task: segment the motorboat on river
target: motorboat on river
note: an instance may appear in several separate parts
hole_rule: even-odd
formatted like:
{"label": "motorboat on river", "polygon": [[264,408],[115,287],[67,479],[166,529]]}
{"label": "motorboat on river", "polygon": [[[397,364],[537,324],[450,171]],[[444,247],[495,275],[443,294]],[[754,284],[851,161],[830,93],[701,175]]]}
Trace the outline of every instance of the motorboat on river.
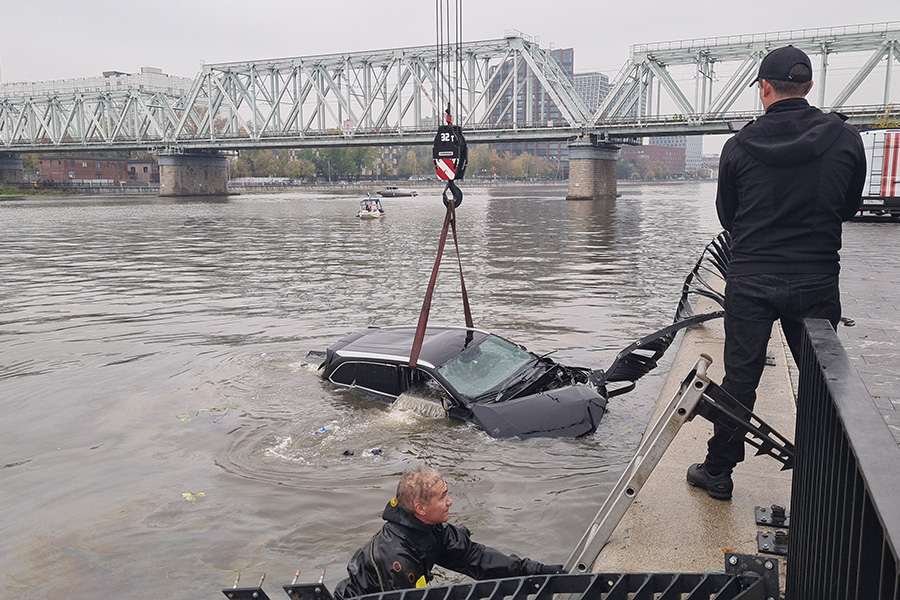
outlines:
{"label": "motorboat on river", "polygon": [[413,190],[406,190],[394,185],[387,185],[384,189],[377,191],[377,194],[383,197],[405,197],[418,196],[417,191]]}
{"label": "motorboat on river", "polygon": [[362,201],[361,200],[357,217],[361,219],[376,219],[385,217],[385,212],[380,202],[380,199],[366,196],[368,197]]}

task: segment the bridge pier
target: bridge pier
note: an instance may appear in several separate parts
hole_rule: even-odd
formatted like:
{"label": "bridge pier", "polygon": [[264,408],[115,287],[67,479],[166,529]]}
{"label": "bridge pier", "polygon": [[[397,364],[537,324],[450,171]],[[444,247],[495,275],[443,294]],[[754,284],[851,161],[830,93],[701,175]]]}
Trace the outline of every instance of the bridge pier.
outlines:
{"label": "bridge pier", "polygon": [[24,183],[24,171],[23,162],[18,155],[9,153],[0,153],[0,183]]}
{"label": "bridge pier", "polygon": [[214,152],[202,154],[159,154],[160,182],[159,196],[221,196],[227,194],[227,158]]}
{"label": "bridge pier", "polygon": [[569,172],[567,200],[582,200],[617,198],[616,171],[618,149],[617,145],[597,141],[596,136],[592,136],[579,138],[569,143]]}

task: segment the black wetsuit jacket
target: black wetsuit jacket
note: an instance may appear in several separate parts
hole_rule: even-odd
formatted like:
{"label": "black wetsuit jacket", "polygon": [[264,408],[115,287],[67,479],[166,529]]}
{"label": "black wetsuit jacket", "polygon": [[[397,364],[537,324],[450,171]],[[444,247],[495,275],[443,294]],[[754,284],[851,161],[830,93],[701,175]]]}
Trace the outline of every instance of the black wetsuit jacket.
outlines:
{"label": "black wetsuit jacket", "polygon": [[728,269],[728,277],[773,273],[819,274],[838,273],[842,222],[850,219],[859,209],[866,173],[866,162],[860,134],[837,113],[826,114],[799,98],[790,98],[771,104],[765,115],[743,128],[724,145],[721,157],[716,205],[720,222],[732,235],[732,256]]}
{"label": "black wetsuit jacket", "polygon": [[467,528],[444,523],[433,525],[424,524],[408,511],[395,504],[393,499],[386,507],[382,516],[386,522],[380,532],[354,554],[347,567],[349,578],[339,582],[335,589],[335,597],[349,598],[366,594],[414,587],[422,576],[426,583],[432,579],[432,567],[436,565],[467,575],[477,580],[516,576],[532,575],[541,572],[544,567],[541,563],[512,555],[506,555],[494,549],[472,541]]}

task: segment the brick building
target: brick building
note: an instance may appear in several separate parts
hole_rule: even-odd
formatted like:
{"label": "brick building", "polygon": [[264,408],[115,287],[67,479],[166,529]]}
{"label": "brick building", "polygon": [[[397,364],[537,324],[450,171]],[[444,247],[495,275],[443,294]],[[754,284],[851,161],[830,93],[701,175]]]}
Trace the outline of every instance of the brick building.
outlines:
{"label": "brick building", "polygon": [[653,146],[659,146],[680,148],[684,148],[685,152],[685,163],[682,171],[687,175],[697,175],[701,170],[701,166],[703,139],[703,136],[664,136],[648,138],[647,143]]}
{"label": "brick building", "polygon": [[127,161],[127,177],[126,181],[130,183],[159,183],[159,169],[158,164],[155,160],[149,159],[136,159]]}
{"label": "brick building", "polygon": [[662,168],[662,175],[668,177],[683,177],[685,173],[685,148],[644,145],[638,146],[623,146],[620,151],[620,158],[635,163],[645,157],[649,160],[651,165],[659,164]]}
{"label": "brick building", "polygon": [[58,183],[91,180],[99,180],[107,182],[142,183],[159,182],[159,170],[156,161],[149,159],[133,159],[81,156],[40,156],[39,161],[39,176],[43,179],[50,179]]}

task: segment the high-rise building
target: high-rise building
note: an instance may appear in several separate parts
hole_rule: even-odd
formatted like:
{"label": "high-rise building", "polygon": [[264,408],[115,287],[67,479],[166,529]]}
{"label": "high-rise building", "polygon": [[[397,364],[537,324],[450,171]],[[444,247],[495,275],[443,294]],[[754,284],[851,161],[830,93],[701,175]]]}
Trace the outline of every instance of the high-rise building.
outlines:
{"label": "high-rise building", "polygon": [[[512,61],[495,68],[500,70],[489,90],[489,101],[494,102],[498,95],[500,98],[491,113],[490,120],[497,126],[512,126],[514,122],[519,126],[535,125],[548,126],[562,122],[562,114],[548,93],[534,75],[528,73],[526,65],[520,65],[517,75],[519,81],[524,82],[517,94],[513,97],[513,86],[502,87],[512,73]],[[557,177],[564,179],[568,177],[568,147],[565,141],[498,142],[489,146],[501,156],[507,155],[516,156],[525,153],[551,161],[556,167]],[[557,60],[562,69],[569,77],[573,79],[574,63],[574,50],[571,48],[550,50],[551,56]]]}
{"label": "high-rise building", "polygon": [[574,86],[576,91],[584,102],[591,113],[594,113],[609,94],[611,87],[608,77],[604,74],[597,72],[574,73]]}
{"label": "high-rise building", "polygon": [[[524,61],[519,64],[514,79],[519,83],[518,90],[514,90],[510,78],[515,61],[507,61],[491,69],[492,82],[488,91],[489,102],[495,105],[490,115],[490,121],[497,126],[510,126],[514,123],[519,126],[554,123],[561,121],[561,112],[535,75],[530,72]],[[574,64],[574,49],[568,48],[551,50],[550,55],[555,59],[568,77],[572,79]]]}

